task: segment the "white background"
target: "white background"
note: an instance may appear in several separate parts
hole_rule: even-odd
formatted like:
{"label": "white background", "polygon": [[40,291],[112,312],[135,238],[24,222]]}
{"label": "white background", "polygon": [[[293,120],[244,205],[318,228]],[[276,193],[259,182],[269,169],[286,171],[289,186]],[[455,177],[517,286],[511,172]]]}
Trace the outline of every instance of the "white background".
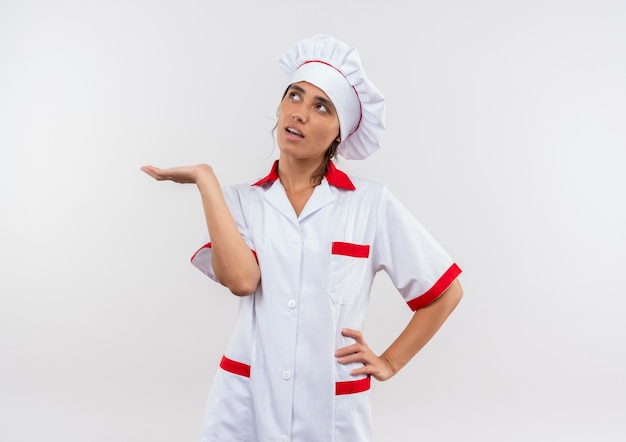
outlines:
{"label": "white background", "polygon": [[[277,154],[271,135],[277,105],[286,82],[275,60],[297,39],[326,32],[359,48],[368,76],[388,98],[387,129],[382,149],[364,162],[339,161],[342,170],[386,183],[463,267],[464,300],[438,335],[401,373],[386,383],[372,386],[376,441],[626,441],[626,291],[622,280],[626,246],[626,171],[626,7],[622,1],[335,1],[42,1],[0,0],[0,441],[80,442],[197,441],[205,398],[234,321],[236,299],[192,267],[188,259],[202,241],[204,227],[199,197],[194,187],[155,182],[138,170],[144,163],[165,166],[203,162],[212,163],[224,185],[264,176]],[[372,347],[380,353],[400,331],[411,314],[383,274],[377,279],[365,333]]]}

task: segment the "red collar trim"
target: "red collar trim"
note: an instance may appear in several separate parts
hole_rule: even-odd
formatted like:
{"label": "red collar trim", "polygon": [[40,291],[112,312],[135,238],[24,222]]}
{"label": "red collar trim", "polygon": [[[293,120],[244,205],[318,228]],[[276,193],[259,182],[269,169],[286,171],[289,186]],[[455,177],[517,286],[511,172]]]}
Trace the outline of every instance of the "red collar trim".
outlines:
{"label": "red collar trim", "polygon": [[332,185],[336,187],[348,190],[355,190],[356,188],[346,173],[336,168],[333,162],[330,160],[328,170],[326,176],[327,181]]}
{"label": "red collar trim", "polygon": [[[347,174],[336,168],[332,160],[329,164],[328,171],[325,177],[327,179],[328,183],[336,187],[348,190],[355,190],[356,188],[350,179]],[[252,184],[254,186],[262,185],[267,183],[276,181],[279,177],[278,172],[278,159],[274,163],[270,172],[267,176]]]}

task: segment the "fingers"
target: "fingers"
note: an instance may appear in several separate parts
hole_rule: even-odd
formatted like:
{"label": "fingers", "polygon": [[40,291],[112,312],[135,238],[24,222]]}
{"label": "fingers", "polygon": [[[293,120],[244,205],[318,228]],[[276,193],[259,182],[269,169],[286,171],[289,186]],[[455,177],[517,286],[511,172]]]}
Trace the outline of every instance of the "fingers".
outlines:
{"label": "fingers", "polygon": [[335,356],[339,357],[343,357],[347,355],[364,352],[369,349],[365,343],[361,332],[357,330],[345,328],[342,331],[342,335],[348,337],[353,338],[356,342],[356,343],[341,348],[336,350]]}
{"label": "fingers", "polygon": [[361,345],[359,344],[354,344],[347,346],[336,350],[335,355],[335,356],[339,358],[361,352],[363,349]]}
{"label": "fingers", "polygon": [[375,378],[380,380],[378,375],[378,371],[373,368],[376,366],[369,364],[368,365],[364,365],[360,368],[349,371],[352,376],[370,375],[375,377]]}
{"label": "fingers", "polygon": [[346,328],[342,330],[342,334],[347,337],[353,338],[356,342],[353,344],[337,349],[335,355],[340,363],[345,364],[360,362],[364,364],[371,364],[377,357],[367,345],[364,340],[361,331]]}
{"label": "fingers", "polygon": [[376,380],[383,381],[389,379],[393,374],[388,361],[381,357],[376,356],[373,352],[369,351],[370,352],[360,352],[338,358],[338,362],[342,364],[357,363],[363,364],[362,366],[351,370],[350,375],[354,376],[369,375],[373,376]]}
{"label": "fingers", "polygon": [[176,167],[165,169],[161,169],[150,165],[139,168],[144,172],[151,176],[153,178],[159,181],[168,180],[180,183],[195,183],[195,176],[196,168],[192,166]]}
{"label": "fingers", "polygon": [[342,335],[348,337],[350,337],[354,339],[359,343],[364,344],[362,333],[358,330],[351,329],[347,328],[343,328],[345,329],[342,329]]}
{"label": "fingers", "polygon": [[382,358],[370,352],[361,352],[338,358],[338,362],[342,364],[357,363],[363,364],[362,366],[351,370],[350,373],[353,376],[370,375],[380,381],[388,380],[392,375],[389,364]]}
{"label": "fingers", "polygon": [[139,169],[141,170],[152,177],[158,180],[162,180],[163,179],[160,173],[160,169],[153,166],[144,166]]}
{"label": "fingers", "polygon": [[362,334],[360,331],[346,328],[341,331],[343,335],[354,339],[356,343],[337,349],[335,353],[338,362],[342,364],[361,363],[363,365],[350,371],[351,376],[370,375],[380,381],[388,379],[392,376],[392,372],[388,363],[385,359],[376,355],[365,342]]}
{"label": "fingers", "polygon": [[374,362],[376,358],[376,356],[372,354],[366,352],[360,351],[358,352],[352,353],[345,355],[337,357],[338,362],[342,364],[347,364],[359,362],[365,364],[370,364]]}

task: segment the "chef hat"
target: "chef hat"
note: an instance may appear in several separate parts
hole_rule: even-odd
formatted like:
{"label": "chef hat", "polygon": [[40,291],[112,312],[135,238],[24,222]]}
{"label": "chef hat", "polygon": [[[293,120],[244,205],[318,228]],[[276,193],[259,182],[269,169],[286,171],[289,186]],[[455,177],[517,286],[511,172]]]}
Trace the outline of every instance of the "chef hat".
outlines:
{"label": "chef hat", "polygon": [[338,147],[337,153],[348,159],[363,159],[379,149],[379,139],[384,131],[385,99],[379,90],[368,80],[362,67],[357,49],[335,39],[328,35],[317,35],[299,41],[284,53],[279,60],[280,67],[290,78],[290,84],[305,81],[322,89],[331,100],[336,108],[340,125],[341,142]]}

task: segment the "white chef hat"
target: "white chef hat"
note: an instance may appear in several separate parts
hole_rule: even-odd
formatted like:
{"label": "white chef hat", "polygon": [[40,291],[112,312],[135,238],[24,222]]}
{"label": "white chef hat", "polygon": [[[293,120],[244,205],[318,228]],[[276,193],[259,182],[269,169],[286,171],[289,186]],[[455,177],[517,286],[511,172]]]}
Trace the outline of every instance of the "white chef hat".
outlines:
{"label": "white chef hat", "polygon": [[341,142],[338,147],[337,153],[347,159],[363,159],[379,149],[379,141],[384,130],[385,100],[382,94],[367,78],[363,69],[357,49],[337,40],[329,35],[316,35],[309,38],[301,40],[285,52],[279,60],[280,67],[290,78],[290,84],[305,81],[322,89],[331,100],[336,108],[340,125]]}

